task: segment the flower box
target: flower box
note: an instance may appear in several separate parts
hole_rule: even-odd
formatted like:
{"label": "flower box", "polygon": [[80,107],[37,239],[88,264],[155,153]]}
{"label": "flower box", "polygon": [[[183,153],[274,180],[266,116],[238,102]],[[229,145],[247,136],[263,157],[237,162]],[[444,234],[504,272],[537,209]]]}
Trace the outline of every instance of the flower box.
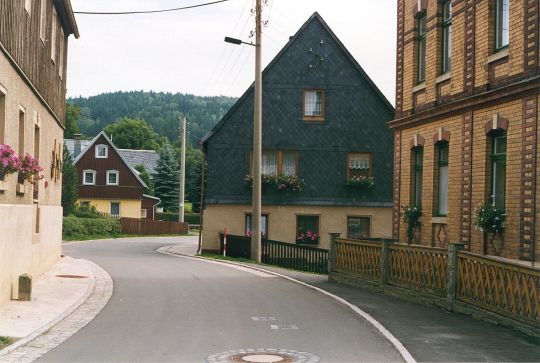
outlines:
{"label": "flower box", "polygon": [[346,185],[351,188],[358,189],[356,190],[371,191],[375,186],[375,180],[373,177],[357,176],[353,176],[348,179]]}
{"label": "flower box", "polygon": [[16,193],[21,194],[26,194],[28,191],[28,186],[25,184],[18,183],[16,189]]}

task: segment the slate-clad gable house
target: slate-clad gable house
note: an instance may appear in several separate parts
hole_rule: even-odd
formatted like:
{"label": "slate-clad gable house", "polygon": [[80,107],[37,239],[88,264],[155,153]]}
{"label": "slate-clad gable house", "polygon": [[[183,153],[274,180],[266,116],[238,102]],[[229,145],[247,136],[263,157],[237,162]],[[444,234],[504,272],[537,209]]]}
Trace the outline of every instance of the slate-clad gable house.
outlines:
{"label": "slate-clad gable house", "polygon": [[[391,223],[392,137],[385,123],[392,118],[393,108],[331,30],[318,13],[314,13],[263,72],[263,150],[262,171],[264,175],[283,176],[304,180],[302,191],[296,191],[289,187],[280,192],[274,187],[263,188],[263,232],[267,238],[294,243],[301,232],[310,231],[320,236],[311,242],[328,248],[330,232],[352,237],[391,237]],[[219,234],[225,227],[230,234],[245,235],[251,232],[251,189],[244,179],[250,174],[253,126],[253,87],[250,87],[209,134],[204,138],[203,147],[207,163],[203,222],[203,249],[214,250],[219,248]],[[375,187],[370,193],[347,186],[348,177],[374,177]]]}
{"label": "slate-clad gable house", "polygon": [[61,182],[60,162],[64,123],[67,65],[68,38],[72,33],[76,39],[79,34],[69,0],[0,0],[0,144],[9,145],[19,157],[28,154],[37,158],[43,169],[43,179],[33,183],[27,180],[22,184],[17,171],[6,176],[0,169],[0,307],[19,296],[19,275],[28,274],[35,280],[60,259],[62,232]]}
{"label": "slate-clad gable house", "polygon": [[137,171],[124,158],[122,150],[117,149],[105,133],[101,131],[74,160],[79,177],[78,191],[79,195],[78,203],[94,205],[99,212],[123,217],[153,219],[156,205],[159,204],[159,198],[145,195],[144,191],[147,186],[139,176]]}

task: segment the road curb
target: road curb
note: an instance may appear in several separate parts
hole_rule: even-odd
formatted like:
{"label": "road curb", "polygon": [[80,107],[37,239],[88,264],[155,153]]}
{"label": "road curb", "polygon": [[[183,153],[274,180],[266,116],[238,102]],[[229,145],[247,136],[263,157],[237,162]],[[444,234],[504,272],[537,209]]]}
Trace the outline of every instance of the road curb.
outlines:
{"label": "road curb", "polygon": [[[27,354],[23,351],[20,357],[24,357],[23,361],[32,361],[47,353],[50,350],[59,345],[91,321],[98,314],[108,301],[112,294],[112,280],[107,272],[98,265],[88,260],[82,259],[80,261],[85,264],[88,270],[91,283],[88,286],[85,294],[62,313],[52,321],[37,329],[27,336],[21,339],[0,351],[0,362],[5,361],[14,361],[10,355],[18,355],[19,351],[28,348],[32,351],[32,354]],[[64,322],[70,319],[77,314],[79,308],[88,303],[94,295],[99,295],[100,300],[96,302],[92,302],[95,314],[91,316],[88,315],[83,318],[76,318],[67,329],[61,329],[63,334],[59,340],[54,330]],[[51,335],[51,340],[55,342],[38,342],[40,339],[47,340],[47,335]]]}
{"label": "road curb", "polygon": [[203,261],[208,261],[221,263],[225,265],[236,265],[255,270],[279,277],[304,286],[319,292],[334,299],[348,308],[354,313],[372,325],[380,334],[384,336],[399,353],[406,363],[416,363],[416,361],[409,352],[398,339],[379,322],[370,315],[355,305],[340,297],[325,290],[296,279],[270,270],[241,263],[232,261],[220,260],[198,256],[192,256],[175,253],[168,251],[173,246],[165,246],[157,249],[157,252],[172,256],[198,260]]}

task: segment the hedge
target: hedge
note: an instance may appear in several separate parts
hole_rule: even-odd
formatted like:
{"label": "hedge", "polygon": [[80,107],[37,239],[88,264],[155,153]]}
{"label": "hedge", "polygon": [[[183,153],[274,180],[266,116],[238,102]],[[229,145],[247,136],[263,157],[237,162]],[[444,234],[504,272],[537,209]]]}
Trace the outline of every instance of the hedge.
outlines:
{"label": "hedge", "polygon": [[120,221],[119,219],[105,218],[81,218],[70,216],[63,218],[63,236],[67,237],[90,236],[114,236],[121,233]]}
{"label": "hedge", "polygon": [[[179,216],[178,213],[164,212],[162,213],[156,213],[156,219],[166,221],[178,221]],[[193,224],[196,225],[200,224],[200,214],[198,213],[185,213],[184,216],[184,221],[189,224]]]}

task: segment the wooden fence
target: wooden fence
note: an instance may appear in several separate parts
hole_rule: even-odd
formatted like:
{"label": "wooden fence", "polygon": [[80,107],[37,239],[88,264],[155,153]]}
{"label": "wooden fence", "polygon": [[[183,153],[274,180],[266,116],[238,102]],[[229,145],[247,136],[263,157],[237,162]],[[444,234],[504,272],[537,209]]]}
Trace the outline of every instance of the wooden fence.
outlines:
{"label": "wooden fence", "polygon": [[431,301],[437,305],[471,314],[476,309],[482,309],[497,314],[501,323],[511,325],[527,333],[540,331],[540,269],[493,257],[483,256],[463,251],[463,244],[449,244],[447,249],[400,244],[387,240],[377,242],[365,240],[334,239],[331,244],[330,255],[330,279],[335,281],[350,282],[364,286],[377,285],[379,289],[399,293],[406,293],[410,296],[422,294],[421,302]]}
{"label": "wooden fence", "polygon": [[176,234],[188,234],[188,223],[162,221],[131,218],[122,217],[120,220],[121,228],[122,233],[144,235]]}
{"label": "wooden fence", "polygon": [[540,302],[540,270],[529,267],[511,263],[490,257],[477,255],[466,252],[458,252],[458,270],[457,299],[464,302],[501,314],[528,324],[539,324]]}
{"label": "wooden fence", "polygon": [[[324,249],[271,240],[266,240],[262,239],[261,262],[272,265],[304,271],[319,273],[328,273],[328,250]],[[231,257],[251,259],[251,237],[234,235],[227,235],[227,248],[226,255]],[[220,234],[220,253],[223,254],[223,234]]]}

